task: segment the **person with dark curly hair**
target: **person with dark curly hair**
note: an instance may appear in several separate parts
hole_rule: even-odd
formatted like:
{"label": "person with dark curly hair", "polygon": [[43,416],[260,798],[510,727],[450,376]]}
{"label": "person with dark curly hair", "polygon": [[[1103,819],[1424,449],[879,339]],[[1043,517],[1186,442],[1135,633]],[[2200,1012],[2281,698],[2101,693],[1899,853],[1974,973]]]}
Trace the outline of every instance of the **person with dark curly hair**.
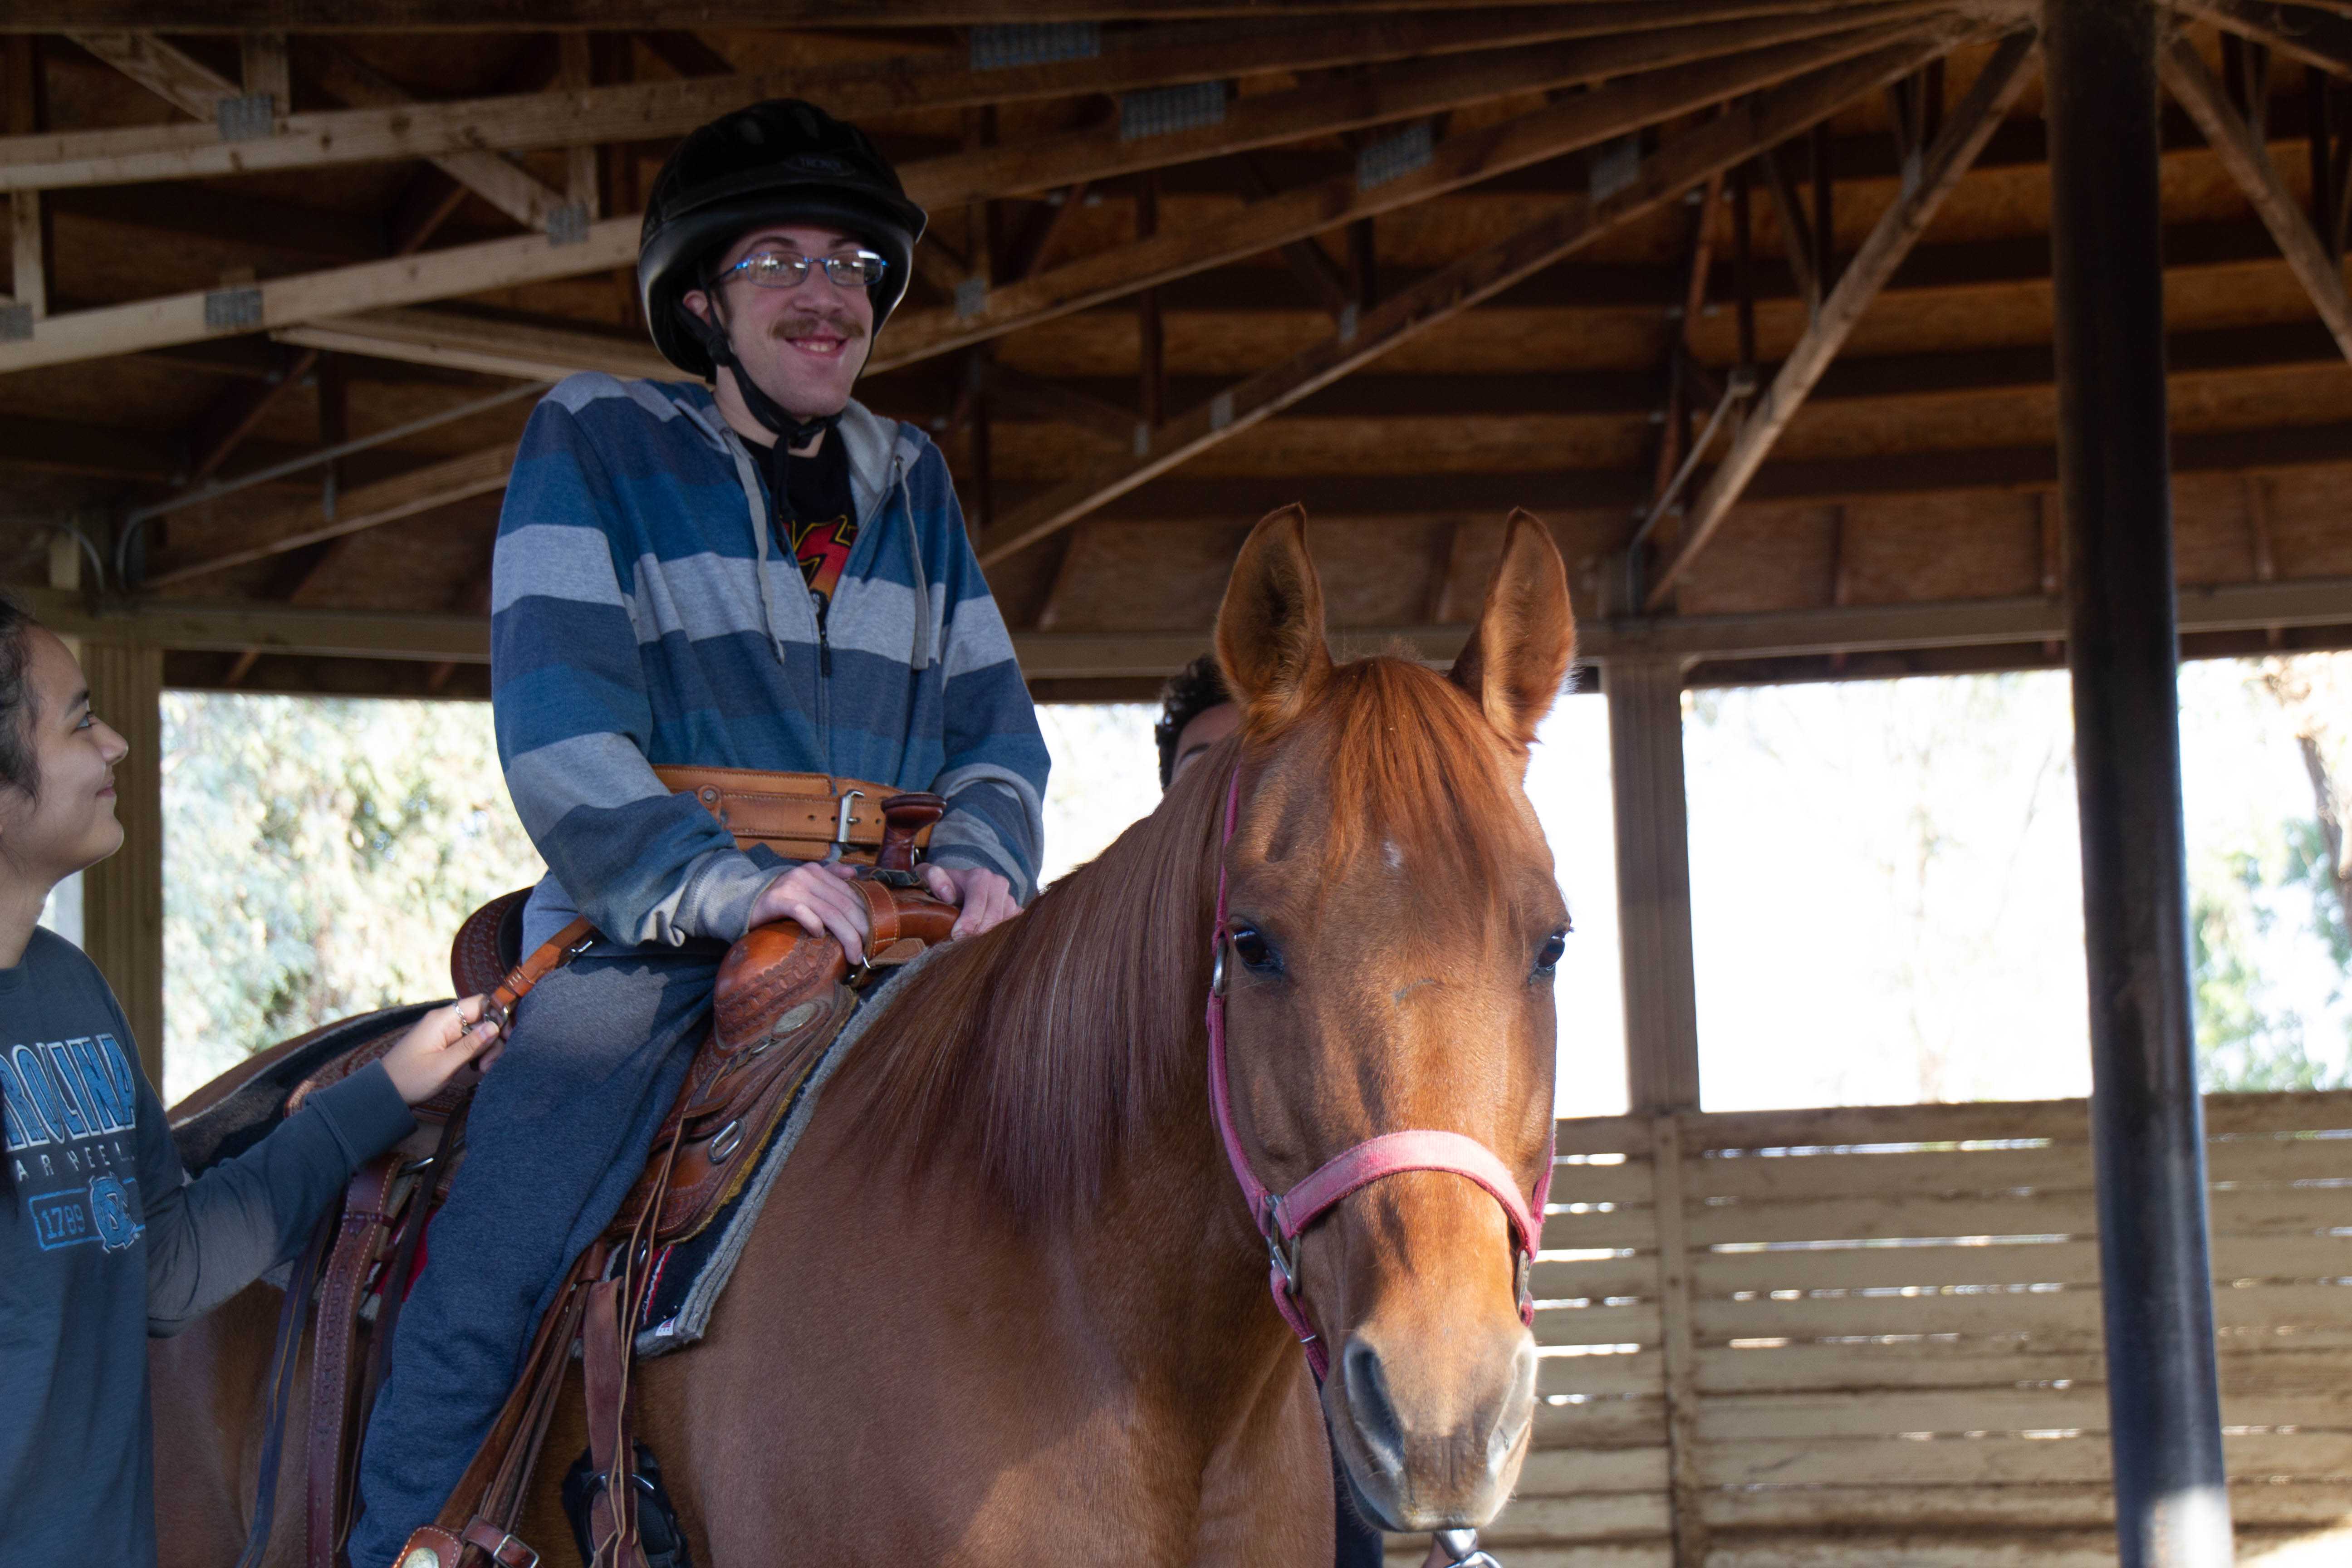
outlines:
{"label": "person with dark curly hair", "polygon": [[1230,699],[1213,652],[1197,658],[1165,683],[1161,695],[1161,713],[1154,731],[1159,755],[1160,786],[1165,793],[1183,766],[1236,729],[1240,711]]}
{"label": "person with dark curly hair", "polygon": [[176,1332],[299,1250],[356,1170],[414,1129],[410,1110],[496,1039],[476,997],[427,1013],[381,1060],[321,1090],[247,1151],[189,1176],[118,1002],[95,965],[74,945],[36,923],[56,883],[119,852],[123,841],[112,778],[130,747],[91,706],[87,680],[64,642],[0,596],[0,1563],[81,1563],[149,1568],[157,1561],[147,1339]]}

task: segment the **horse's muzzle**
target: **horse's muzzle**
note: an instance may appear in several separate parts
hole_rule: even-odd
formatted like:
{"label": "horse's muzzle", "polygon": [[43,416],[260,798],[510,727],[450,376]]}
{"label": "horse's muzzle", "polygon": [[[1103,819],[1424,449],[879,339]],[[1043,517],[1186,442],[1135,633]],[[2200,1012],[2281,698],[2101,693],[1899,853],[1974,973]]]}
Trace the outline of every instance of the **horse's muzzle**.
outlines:
{"label": "horse's muzzle", "polygon": [[1537,1360],[1532,1334],[1516,1323],[1483,1355],[1473,1358],[1386,1352],[1370,1324],[1349,1336],[1324,1393],[1336,1444],[1360,1507],[1386,1531],[1416,1532],[1486,1525],[1507,1500],[1528,1445],[1534,1409]]}

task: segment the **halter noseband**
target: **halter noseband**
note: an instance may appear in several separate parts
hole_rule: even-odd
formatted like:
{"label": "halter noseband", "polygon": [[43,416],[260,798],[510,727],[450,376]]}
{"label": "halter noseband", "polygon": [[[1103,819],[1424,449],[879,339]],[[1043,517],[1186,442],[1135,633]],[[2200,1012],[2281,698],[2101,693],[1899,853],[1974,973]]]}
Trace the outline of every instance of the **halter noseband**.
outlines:
{"label": "halter noseband", "polygon": [[1463,1176],[1490,1194],[1503,1208],[1514,1237],[1515,1273],[1521,1321],[1531,1325],[1534,1310],[1528,1275],[1538,1247],[1555,1146],[1548,1137],[1544,1168],[1530,1199],[1522,1199],[1510,1169],[1486,1145],[1459,1132],[1428,1130],[1394,1131],[1371,1137],[1332,1157],[1286,1193],[1276,1194],[1257,1179],[1241,1144],[1233,1114],[1225,1038],[1227,875],[1224,859],[1236,826],[1240,768],[1237,763],[1229,783],[1221,845],[1213,942],[1213,978],[1207,1004],[1210,1092],[1214,1121],[1233,1171],[1270,1256],[1269,1286],[1276,1309],[1299,1340],[1318,1384],[1328,1375],[1328,1352],[1308,1321],[1298,1296],[1297,1243],[1304,1231],[1348,1195],[1382,1178],[1409,1171],[1442,1171]]}

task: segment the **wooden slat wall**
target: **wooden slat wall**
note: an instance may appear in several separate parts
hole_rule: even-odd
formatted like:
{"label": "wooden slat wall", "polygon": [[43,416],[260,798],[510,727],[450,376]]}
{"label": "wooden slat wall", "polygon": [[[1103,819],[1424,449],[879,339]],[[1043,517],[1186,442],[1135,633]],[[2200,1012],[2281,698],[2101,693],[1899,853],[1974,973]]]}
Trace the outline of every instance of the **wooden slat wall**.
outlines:
{"label": "wooden slat wall", "polygon": [[[1483,1538],[1510,1568],[1675,1568],[1677,1532],[1688,1568],[1979,1567],[2115,1563],[2087,1108],[2074,1100],[1726,1114],[1564,1121],[1537,1285],[1544,1404],[1517,1498]],[[2215,1097],[2208,1105],[2217,1310],[2229,1461],[2242,1563],[2284,1568],[2352,1560],[2352,1093]],[[1652,1149],[1679,1145],[1685,1268],[1661,1270]],[[1676,1318],[1689,1325],[1696,1410],[1674,1422],[1661,1350]],[[1427,1540],[1398,1537],[1390,1563],[1418,1565]],[[1697,1519],[1672,1518],[1675,1474]]]}

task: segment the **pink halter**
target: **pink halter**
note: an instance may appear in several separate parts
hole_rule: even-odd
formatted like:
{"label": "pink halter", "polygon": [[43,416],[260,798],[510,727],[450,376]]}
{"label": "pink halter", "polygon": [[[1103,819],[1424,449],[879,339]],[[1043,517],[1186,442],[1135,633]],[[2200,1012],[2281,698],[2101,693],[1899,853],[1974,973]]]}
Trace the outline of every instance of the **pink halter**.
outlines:
{"label": "pink halter", "polygon": [[1459,1132],[1423,1130],[1380,1134],[1339,1152],[1285,1194],[1275,1194],[1255,1177],[1235,1128],[1227,1068],[1224,963],[1227,880],[1224,858],[1236,828],[1240,770],[1237,763],[1229,784],[1219,860],[1218,889],[1213,933],[1213,982],[1207,1004],[1210,1089],[1213,1117],[1232,1169],[1270,1255],[1269,1287],[1277,1310],[1297,1337],[1318,1384],[1328,1374],[1328,1353],[1307,1318],[1297,1290],[1297,1243],[1302,1233],[1345,1197],[1380,1179],[1408,1171],[1446,1171],[1476,1184],[1501,1204],[1513,1233],[1519,1310],[1523,1323],[1534,1321],[1528,1274],[1538,1247],[1555,1145],[1548,1137],[1544,1169],[1528,1201],[1521,1198],[1512,1171],[1485,1145]]}

